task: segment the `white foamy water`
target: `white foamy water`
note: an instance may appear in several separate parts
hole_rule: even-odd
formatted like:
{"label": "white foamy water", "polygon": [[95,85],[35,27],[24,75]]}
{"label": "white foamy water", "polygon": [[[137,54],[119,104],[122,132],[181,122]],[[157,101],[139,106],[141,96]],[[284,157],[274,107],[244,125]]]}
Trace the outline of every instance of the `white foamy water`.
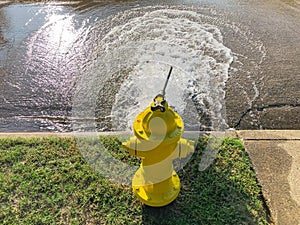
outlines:
{"label": "white foamy water", "polygon": [[[248,42],[249,32],[245,32],[238,27],[228,22],[214,11],[199,8],[195,9],[188,7],[143,7],[127,10],[96,22],[89,33],[87,43],[94,49],[91,62],[82,69],[82,75],[76,83],[76,90],[73,100],[72,115],[74,119],[73,127],[74,131],[93,131],[87,133],[96,139],[89,142],[78,137],[78,146],[89,164],[103,175],[118,182],[130,183],[131,178],[137,168],[113,158],[98,138],[98,131],[109,130],[130,130],[135,117],[147,107],[155,96],[162,91],[170,66],[174,68],[166,92],[166,98],[169,104],[180,114],[184,121],[186,130],[222,130],[227,129],[225,103],[225,84],[228,80],[229,70],[232,76],[243,75],[242,70],[249,60],[250,66],[257,65],[243,55],[256,50],[256,42]],[[233,52],[225,43],[224,39],[232,38],[241,37],[242,53]],[[200,162],[199,169],[204,170],[212,161],[214,155],[206,155],[205,160]],[[189,158],[180,162],[177,170],[185,165]],[[209,149],[220,143],[212,142]],[[241,43],[234,41],[235,46]],[[124,171],[128,172],[128,176],[124,175]],[[224,30],[228,32],[223,34]]]}
{"label": "white foamy water", "polygon": [[223,129],[227,127],[225,120],[225,104],[224,100],[225,94],[224,88],[228,75],[228,70],[233,59],[230,49],[224,46],[220,30],[216,26],[202,22],[203,16],[193,11],[181,10],[160,9],[146,13],[141,16],[133,18],[123,25],[115,27],[102,41],[105,47],[105,51],[114,56],[117,63],[114,67],[130,67],[131,69],[126,80],[121,86],[112,109],[113,123],[114,129],[121,130],[130,128],[136,115],[148,106],[152,100],[162,89],[170,66],[174,67],[167,89],[166,97],[168,102],[179,114],[183,116],[188,130],[199,129],[199,122],[203,112],[210,115],[211,123],[211,129]]}
{"label": "white foamy water", "polygon": [[[126,11],[100,22],[98,27],[112,26],[108,33],[98,42],[93,61],[83,71],[84,76],[77,82],[76,92],[73,101],[72,115],[81,121],[74,122],[73,127],[75,131],[80,130],[96,131],[89,134],[97,139],[97,130],[107,129],[107,118],[113,126],[109,130],[130,130],[135,117],[149,105],[153,99],[163,88],[170,66],[174,68],[166,92],[166,98],[168,102],[182,117],[185,123],[185,130],[198,130],[204,128],[218,130],[227,128],[225,118],[225,83],[228,78],[228,71],[233,59],[230,49],[223,44],[222,34],[216,25],[207,23],[207,16],[193,11],[180,9],[168,9],[149,7],[135,10]],[[119,182],[129,183],[136,168],[120,162],[110,155],[100,141],[89,143],[78,138],[78,145],[89,164],[103,175]],[[109,118],[105,117],[107,108],[110,112]],[[127,171],[130,175],[124,176],[123,171]],[[179,164],[184,166],[188,159]],[[103,115],[103,121],[97,114]],[[114,25],[107,25],[108,20]],[[99,33],[93,32],[90,37]],[[90,120],[96,116],[97,120]],[[111,104],[112,108],[106,107]]]}

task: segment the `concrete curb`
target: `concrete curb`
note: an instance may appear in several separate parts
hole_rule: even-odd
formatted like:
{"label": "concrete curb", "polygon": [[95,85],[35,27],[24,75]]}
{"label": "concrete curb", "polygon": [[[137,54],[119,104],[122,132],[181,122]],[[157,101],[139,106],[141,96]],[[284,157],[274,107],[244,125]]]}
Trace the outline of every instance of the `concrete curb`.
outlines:
{"label": "concrete curb", "polygon": [[[33,138],[54,137],[62,137],[93,136],[97,135],[102,136],[129,136],[133,135],[133,133],[129,131],[118,131],[114,132],[81,132],[83,133],[77,132],[25,132],[0,132],[0,138],[14,138],[18,137],[25,138]],[[188,137],[197,137],[205,135],[212,135],[216,137],[233,137],[237,138],[237,133],[233,130],[229,130],[224,132],[222,131],[212,131],[208,132],[204,131],[185,131],[183,136]]]}

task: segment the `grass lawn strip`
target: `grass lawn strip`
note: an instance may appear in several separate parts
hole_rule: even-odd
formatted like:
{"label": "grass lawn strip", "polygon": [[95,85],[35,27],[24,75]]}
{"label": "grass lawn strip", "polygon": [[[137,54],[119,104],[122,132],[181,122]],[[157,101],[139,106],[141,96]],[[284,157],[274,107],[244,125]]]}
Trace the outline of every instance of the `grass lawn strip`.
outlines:
{"label": "grass lawn strip", "polygon": [[[261,196],[261,190],[256,180],[255,174],[251,167],[250,161],[240,140],[231,138],[225,138],[213,163],[205,171],[199,171],[199,164],[208,141],[209,137],[200,138],[195,152],[190,161],[183,169],[178,172],[181,180],[181,191],[175,202],[165,207],[159,208],[153,208],[142,205],[133,195],[130,187],[115,184],[97,174],[85,161],[78,149],[74,138],[14,138],[0,139],[0,224],[7,224],[143,224],[168,224],[172,225],[193,224],[268,224],[268,217]],[[138,166],[139,161],[128,155],[121,147],[121,143],[117,137],[101,137],[102,141],[114,157]]]}

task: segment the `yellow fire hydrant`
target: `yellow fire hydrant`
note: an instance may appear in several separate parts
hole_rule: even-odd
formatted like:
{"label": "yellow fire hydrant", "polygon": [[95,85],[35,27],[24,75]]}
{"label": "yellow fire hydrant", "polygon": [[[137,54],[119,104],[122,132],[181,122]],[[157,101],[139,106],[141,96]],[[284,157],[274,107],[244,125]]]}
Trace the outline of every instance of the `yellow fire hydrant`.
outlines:
{"label": "yellow fire hydrant", "polygon": [[140,201],[149,206],[158,207],[164,206],[170,203],[176,199],[180,191],[180,180],[177,174],[173,168],[173,159],[183,158],[194,151],[194,142],[181,138],[184,130],[184,124],[181,117],[169,107],[163,95],[158,94],[150,105],[134,119],[133,129],[135,136],[131,137],[129,141],[122,143],[123,147],[132,155],[141,158],[141,162],[140,167],[135,174],[132,180],[132,188],[134,193]]}

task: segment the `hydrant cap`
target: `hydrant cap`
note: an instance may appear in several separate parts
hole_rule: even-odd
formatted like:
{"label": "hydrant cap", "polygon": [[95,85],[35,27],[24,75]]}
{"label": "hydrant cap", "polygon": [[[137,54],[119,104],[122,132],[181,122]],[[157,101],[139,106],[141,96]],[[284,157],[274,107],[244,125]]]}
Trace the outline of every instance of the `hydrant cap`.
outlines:
{"label": "hydrant cap", "polygon": [[160,110],[161,112],[165,112],[168,107],[168,105],[166,101],[163,96],[164,95],[158,94],[154,99],[151,105],[151,110],[154,111]]}
{"label": "hydrant cap", "polygon": [[152,136],[153,134],[158,135],[164,139],[173,136],[171,139],[175,138],[179,138],[183,131],[184,127],[183,121],[180,116],[169,107],[167,102],[162,95],[157,95],[154,99],[150,106],[137,116],[134,122],[133,128],[135,134],[138,138],[146,140],[150,140],[150,136],[157,140],[157,137]]}

